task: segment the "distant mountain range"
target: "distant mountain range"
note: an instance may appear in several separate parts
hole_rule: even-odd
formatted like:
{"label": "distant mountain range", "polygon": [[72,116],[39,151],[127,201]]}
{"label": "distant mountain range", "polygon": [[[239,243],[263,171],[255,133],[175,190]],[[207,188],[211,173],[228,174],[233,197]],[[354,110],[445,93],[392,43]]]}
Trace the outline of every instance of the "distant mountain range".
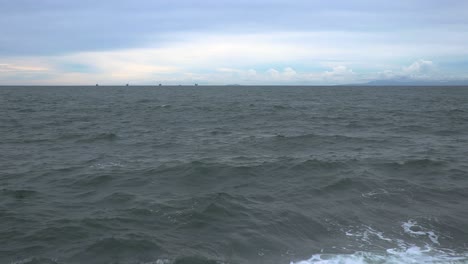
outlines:
{"label": "distant mountain range", "polygon": [[348,84],[350,85],[378,86],[468,86],[468,80],[425,80],[403,79],[391,79],[389,80],[375,80],[364,83],[356,84]]}

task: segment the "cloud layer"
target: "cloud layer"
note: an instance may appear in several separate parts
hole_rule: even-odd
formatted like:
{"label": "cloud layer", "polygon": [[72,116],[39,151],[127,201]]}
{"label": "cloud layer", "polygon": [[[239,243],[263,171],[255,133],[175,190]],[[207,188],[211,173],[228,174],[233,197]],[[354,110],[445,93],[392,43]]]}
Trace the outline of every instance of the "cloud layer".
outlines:
{"label": "cloud layer", "polygon": [[468,66],[468,15],[468,4],[461,1],[388,1],[383,3],[367,0],[341,1],[252,1],[192,1],[188,0],[174,1],[94,1],[30,0],[0,1],[0,72],[0,84],[120,84],[129,82],[139,84],[167,83],[172,84],[197,82],[207,84],[246,83],[259,84],[337,84],[363,82],[375,79],[409,78],[418,79],[465,79]]}

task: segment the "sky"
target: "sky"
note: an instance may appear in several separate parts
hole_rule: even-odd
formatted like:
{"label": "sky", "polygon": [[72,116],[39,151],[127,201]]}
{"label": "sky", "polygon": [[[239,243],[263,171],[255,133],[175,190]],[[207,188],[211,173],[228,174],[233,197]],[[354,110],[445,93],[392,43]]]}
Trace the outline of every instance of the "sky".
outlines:
{"label": "sky", "polygon": [[122,85],[127,83],[138,85],[171,84],[234,84],[325,85],[361,83],[377,80],[410,80],[435,81],[468,80],[468,0],[397,0],[387,1],[365,0],[231,0],[58,0],[0,0],[0,85]]}

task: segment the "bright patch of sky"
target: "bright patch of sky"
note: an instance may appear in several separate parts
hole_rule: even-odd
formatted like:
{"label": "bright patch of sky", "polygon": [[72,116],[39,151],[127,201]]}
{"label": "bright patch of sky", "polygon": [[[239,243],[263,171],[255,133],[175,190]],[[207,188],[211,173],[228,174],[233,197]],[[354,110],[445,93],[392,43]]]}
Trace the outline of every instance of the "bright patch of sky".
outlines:
{"label": "bright patch of sky", "polygon": [[358,83],[381,79],[444,80],[468,80],[468,1],[408,0],[385,1],[363,0],[322,1],[314,0],[293,1],[263,0],[207,0],[203,1],[187,0],[172,1],[168,0],[83,0],[79,1],[59,0],[0,0],[0,84],[109,84],[193,84],[335,84]]}

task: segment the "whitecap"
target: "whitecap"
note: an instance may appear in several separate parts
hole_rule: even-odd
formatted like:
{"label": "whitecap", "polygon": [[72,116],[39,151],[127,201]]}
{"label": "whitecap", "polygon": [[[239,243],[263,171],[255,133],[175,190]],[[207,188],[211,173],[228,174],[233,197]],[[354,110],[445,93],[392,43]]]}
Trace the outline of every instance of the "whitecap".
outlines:
{"label": "whitecap", "polygon": [[405,233],[414,236],[427,236],[433,243],[432,245],[426,244],[423,246],[416,245],[398,238],[391,238],[379,231],[369,226],[350,227],[344,231],[345,235],[368,245],[373,245],[377,239],[392,243],[388,249],[378,250],[377,251],[368,249],[360,251],[356,251],[351,254],[324,254],[323,250],[319,253],[306,260],[302,260],[295,262],[291,260],[290,264],[368,264],[372,263],[387,264],[427,263],[428,264],[468,264],[468,252],[463,252],[437,247],[440,245],[438,237],[434,231],[420,225],[415,220],[409,220],[401,225]]}
{"label": "whitecap", "polygon": [[383,189],[376,189],[378,190],[374,190],[364,193],[362,193],[361,196],[365,198],[369,198],[380,195],[387,195],[390,193],[387,190]]}
{"label": "whitecap", "polygon": [[409,220],[409,221],[403,223],[402,226],[404,232],[413,236],[426,236],[435,244],[440,245],[439,240],[438,242],[438,237],[435,233],[435,232],[431,230],[427,230],[427,229],[419,225],[418,224],[417,222],[413,220]]}
{"label": "whitecap", "polygon": [[107,163],[98,163],[94,165],[91,166],[91,167],[99,169],[103,169],[115,167],[123,167],[123,165],[119,162],[109,162]]}
{"label": "whitecap", "polygon": [[345,230],[345,235],[351,237],[355,237],[366,243],[371,244],[372,244],[371,238],[377,238],[385,241],[392,242],[392,239],[389,238],[384,235],[383,232],[375,230],[375,229],[369,226],[363,226],[357,230],[350,229],[346,231]]}
{"label": "whitecap", "polygon": [[171,262],[170,260],[166,259],[156,259],[158,260],[154,261],[142,263],[140,264],[170,264]]}
{"label": "whitecap", "polygon": [[387,253],[380,253],[359,251],[352,254],[318,254],[314,255],[309,259],[296,262],[290,262],[290,264],[368,264],[372,263],[389,264],[425,263],[430,264],[459,264],[468,263],[468,254],[466,253],[462,254],[448,253],[435,250],[429,247],[423,248],[413,246],[403,250],[393,249],[387,250]]}

